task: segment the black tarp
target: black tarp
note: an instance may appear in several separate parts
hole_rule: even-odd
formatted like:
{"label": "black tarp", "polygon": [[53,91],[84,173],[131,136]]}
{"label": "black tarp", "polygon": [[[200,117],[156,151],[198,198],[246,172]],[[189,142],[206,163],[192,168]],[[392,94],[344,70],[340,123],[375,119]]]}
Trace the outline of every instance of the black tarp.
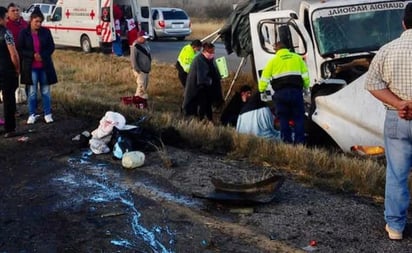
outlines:
{"label": "black tarp", "polygon": [[228,54],[235,52],[237,56],[242,57],[246,57],[252,53],[252,49],[250,31],[249,14],[274,6],[276,0],[248,0],[240,3],[227,19],[225,24],[219,33],[221,38],[225,45],[226,50]]}

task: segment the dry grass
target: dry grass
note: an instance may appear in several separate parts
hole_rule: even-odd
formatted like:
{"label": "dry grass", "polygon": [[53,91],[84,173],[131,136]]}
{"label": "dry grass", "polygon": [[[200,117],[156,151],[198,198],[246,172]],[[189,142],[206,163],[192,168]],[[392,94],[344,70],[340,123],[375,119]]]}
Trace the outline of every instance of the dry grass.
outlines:
{"label": "dry grass", "polygon": [[[335,153],[320,149],[314,149],[301,146],[294,146],[272,142],[252,136],[237,134],[234,129],[207,122],[195,120],[185,120],[180,113],[183,92],[173,65],[154,62],[149,83],[150,109],[146,111],[139,110],[133,107],[121,105],[119,97],[131,95],[135,92],[135,86],[128,59],[99,54],[85,54],[78,52],[57,50],[54,56],[56,68],[59,75],[60,83],[52,88],[54,99],[59,105],[63,106],[65,111],[74,115],[96,120],[96,124],[101,117],[108,109],[120,112],[130,121],[136,120],[142,114],[150,116],[149,126],[154,129],[174,128],[179,132],[184,146],[210,152],[226,154],[232,158],[248,158],[249,161],[276,171],[280,170],[288,173],[309,184],[338,191],[351,192],[377,197],[382,197],[384,192],[384,167],[381,161],[370,159],[360,159],[347,154]],[[252,83],[252,77],[245,75],[240,77],[239,83]],[[223,82],[223,87],[226,92],[230,83],[229,79]],[[163,148],[159,147],[159,151],[166,152]]]}
{"label": "dry grass", "polygon": [[198,39],[202,39],[214,32],[223,27],[225,21],[223,20],[212,20],[196,19],[192,19],[192,33],[188,38],[189,40]]}

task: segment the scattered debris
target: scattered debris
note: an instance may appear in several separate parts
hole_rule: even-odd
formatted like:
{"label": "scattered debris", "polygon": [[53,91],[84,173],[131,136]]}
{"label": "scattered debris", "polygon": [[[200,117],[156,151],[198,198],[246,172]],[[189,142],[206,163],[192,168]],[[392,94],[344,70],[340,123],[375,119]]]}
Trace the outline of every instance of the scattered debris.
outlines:
{"label": "scattered debris", "polygon": [[128,169],[132,169],[143,166],[145,161],[145,155],[143,152],[137,151],[131,151],[123,154],[122,161],[122,165],[123,167]]}
{"label": "scattered debris", "polygon": [[383,156],[385,155],[385,151],[384,147],[380,146],[366,146],[356,145],[351,147],[351,151],[355,154],[359,155],[359,156],[378,157]]}
{"label": "scattered debris", "polygon": [[317,248],[309,245],[307,246],[302,248],[303,250],[308,252],[312,252],[316,250],[317,250]]}
{"label": "scattered debris", "polygon": [[204,239],[204,240],[201,241],[201,245],[206,248],[207,247],[210,245],[209,241]]}
{"label": "scattered debris", "polygon": [[83,138],[89,139],[91,136],[90,132],[86,131],[81,132],[83,133],[77,135],[72,138],[72,141],[79,141]]}
{"label": "scattered debris", "polygon": [[253,183],[242,184],[228,183],[216,178],[210,179],[215,187],[215,191],[207,194],[197,193],[192,194],[194,197],[203,198],[211,200],[220,201],[226,204],[247,205],[263,203],[268,203],[273,200],[275,196],[277,191],[284,182],[284,176],[279,175],[275,175],[263,180]]}
{"label": "scattered debris", "polygon": [[110,212],[108,213],[103,214],[100,216],[101,218],[112,217],[119,216],[127,214],[124,212]]}
{"label": "scattered debris", "polygon": [[30,138],[26,136],[22,136],[17,139],[18,142],[22,142],[23,143],[28,141],[29,139]]}
{"label": "scattered debris", "polygon": [[255,211],[254,210],[253,208],[233,208],[229,210],[230,213],[245,214],[251,214]]}
{"label": "scattered debris", "polygon": [[89,142],[90,148],[94,154],[110,153],[110,149],[107,144],[110,142],[112,133],[114,126],[120,129],[124,128],[126,124],[126,120],[122,114],[115,112],[107,111],[104,117],[99,121],[99,125],[97,129],[91,132],[92,137]]}
{"label": "scattered debris", "polygon": [[309,244],[309,245],[313,247],[317,246],[317,241],[315,240],[311,240]]}
{"label": "scattered debris", "polygon": [[142,98],[138,96],[125,96],[120,98],[122,104],[127,105],[134,105],[135,107],[140,109],[144,109],[148,107],[147,99]]}
{"label": "scattered debris", "polygon": [[275,234],[270,234],[269,237],[270,240],[277,240],[277,238]]}
{"label": "scattered debris", "polygon": [[317,242],[316,240],[312,240],[310,241],[308,246],[301,248],[304,250],[308,252],[312,252],[316,250],[317,250]]}

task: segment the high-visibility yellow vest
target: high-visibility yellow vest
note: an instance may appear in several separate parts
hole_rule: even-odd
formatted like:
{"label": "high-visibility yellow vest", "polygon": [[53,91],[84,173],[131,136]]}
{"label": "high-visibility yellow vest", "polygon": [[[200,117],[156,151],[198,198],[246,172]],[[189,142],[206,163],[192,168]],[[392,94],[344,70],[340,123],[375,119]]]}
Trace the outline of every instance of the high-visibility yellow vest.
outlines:
{"label": "high-visibility yellow vest", "polygon": [[189,44],[185,46],[184,46],[180,52],[177,59],[183,69],[186,73],[188,73],[190,69],[190,66],[192,62],[196,55],[196,52],[190,44]]}
{"label": "high-visibility yellow vest", "polygon": [[266,90],[269,84],[271,84],[274,90],[283,88],[287,87],[308,88],[310,84],[309,76],[306,64],[300,55],[291,52],[287,49],[284,48],[277,51],[275,55],[267,64],[263,70],[258,86],[259,92],[262,92]]}

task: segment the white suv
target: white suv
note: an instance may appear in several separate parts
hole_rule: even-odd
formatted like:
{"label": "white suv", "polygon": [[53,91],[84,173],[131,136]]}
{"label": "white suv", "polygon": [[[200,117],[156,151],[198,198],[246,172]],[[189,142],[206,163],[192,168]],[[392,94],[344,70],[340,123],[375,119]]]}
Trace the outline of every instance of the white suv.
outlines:
{"label": "white suv", "polygon": [[45,18],[46,21],[47,19],[47,17],[51,15],[55,7],[55,4],[37,3],[33,3],[29,8],[21,13],[21,17],[22,16],[24,20],[28,21],[30,20],[30,16],[33,11],[35,7],[39,7]]}
{"label": "white suv", "polygon": [[191,33],[191,22],[189,17],[185,11],[179,8],[154,7],[152,7],[153,28],[154,32],[154,39],[161,38],[169,37],[174,37],[180,40],[184,40],[187,35],[188,37]]}

